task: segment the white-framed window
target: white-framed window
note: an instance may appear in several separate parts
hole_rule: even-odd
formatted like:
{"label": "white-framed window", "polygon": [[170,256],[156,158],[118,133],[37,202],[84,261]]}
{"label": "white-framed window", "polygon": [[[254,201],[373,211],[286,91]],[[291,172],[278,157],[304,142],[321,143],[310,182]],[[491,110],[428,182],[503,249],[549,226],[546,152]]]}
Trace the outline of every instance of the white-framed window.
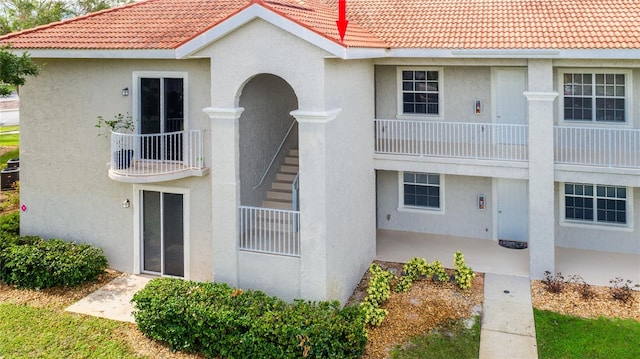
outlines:
{"label": "white-framed window", "polygon": [[430,210],[437,211],[442,211],[444,207],[444,183],[442,174],[433,173],[411,172],[399,172],[400,191],[400,208],[405,209]]}
{"label": "white-framed window", "polygon": [[559,72],[559,87],[563,93],[560,99],[560,110],[562,122],[570,123],[626,124],[628,124],[631,114],[631,72],[627,70],[616,70],[564,69]]}
{"label": "white-framed window", "polygon": [[577,183],[564,183],[563,188],[563,217],[566,222],[607,225],[630,226],[631,217],[632,193],[631,189],[623,186]]}
{"label": "white-framed window", "polygon": [[398,83],[398,118],[435,117],[442,117],[442,82],[443,72],[442,68],[401,67],[397,69]]}

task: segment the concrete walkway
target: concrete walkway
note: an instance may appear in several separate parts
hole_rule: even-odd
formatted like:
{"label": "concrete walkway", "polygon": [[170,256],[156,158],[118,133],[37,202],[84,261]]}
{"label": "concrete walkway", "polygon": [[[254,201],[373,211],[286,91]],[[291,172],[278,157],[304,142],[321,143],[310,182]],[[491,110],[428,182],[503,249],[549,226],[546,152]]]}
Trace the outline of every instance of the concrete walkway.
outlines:
{"label": "concrete walkway", "polygon": [[132,313],[134,305],[130,302],[134,294],[143,288],[153,277],[126,274],[119,277],[72,305],[65,309],[67,311],[126,322],[135,322]]}
{"label": "concrete walkway", "polygon": [[486,273],[484,280],[484,297],[481,329],[480,352],[479,359],[534,359],[538,358],[534,319],[531,299],[530,282],[529,277]]}

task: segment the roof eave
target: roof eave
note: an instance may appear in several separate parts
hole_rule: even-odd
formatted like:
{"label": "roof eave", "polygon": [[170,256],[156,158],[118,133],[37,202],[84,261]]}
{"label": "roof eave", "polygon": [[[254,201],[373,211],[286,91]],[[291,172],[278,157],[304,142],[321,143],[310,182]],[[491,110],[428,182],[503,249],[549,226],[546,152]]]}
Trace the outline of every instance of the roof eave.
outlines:
{"label": "roof eave", "polygon": [[176,51],[172,49],[83,49],[46,49],[36,48],[32,49],[28,48],[12,48],[11,51],[18,53],[28,52],[31,58],[59,58],[82,59],[176,59]]}
{"label": "roof eave", "polygon": [[435,58],[516,58],[529,59],[533,58],[548,59],[634,59],[640,58],[640,49],[541,49],[440,49],[418,48],[393,48],[388,51],[388,57],[401,58],[420,58],[424,57]]}

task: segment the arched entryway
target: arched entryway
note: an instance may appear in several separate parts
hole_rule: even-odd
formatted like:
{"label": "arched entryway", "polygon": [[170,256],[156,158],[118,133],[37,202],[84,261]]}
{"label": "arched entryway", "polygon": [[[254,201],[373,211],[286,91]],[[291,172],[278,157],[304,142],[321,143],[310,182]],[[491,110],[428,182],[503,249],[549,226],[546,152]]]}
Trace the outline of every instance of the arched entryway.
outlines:
{"label": "arched entryway", "polygon": [[[239,106],[245,108],[239,120],[239,173],[240,185],[238,279],[239,286],[245,288],[260,289],[287,299],[300,297],[300,258],[299,209],[297,205],[298,153],[298,128],[296,120],[289,114],[298,108],[298,99],[292,87],[280,77],[270,74],[260,74],[248,80],[242,89],[239,98]],[[290,284],[285,288],[275,284],[278,282]],[[273,288],[279,288],[275,293]]]}
{"label": "arched entryway", "polygon": [[[241,186],[241,205],[261,207],[267,199],[279,199],[269,197],[269,192],[286,158],[298,145],[298,127],[290,112],[298,108],[298,101],[295,93],[289,84],[280,77],[270,74],[261,74],[252,78],[244,85],[239,98],[239,104],[244,110],[239,121],[239,174]],[[292,173],[297,168],[285,168],[285,173]],[[280,201],[282,209],[287,209],[284,201]],[[282,194],[280,199],[289,198]],[[286,179],[291,176],[279,176]]]}

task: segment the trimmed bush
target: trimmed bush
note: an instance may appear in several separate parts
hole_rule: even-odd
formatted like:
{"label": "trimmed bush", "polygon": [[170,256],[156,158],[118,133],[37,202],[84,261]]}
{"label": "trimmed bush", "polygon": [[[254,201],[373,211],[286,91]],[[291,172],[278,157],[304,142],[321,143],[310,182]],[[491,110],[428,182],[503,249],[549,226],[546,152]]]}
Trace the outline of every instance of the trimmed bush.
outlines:
{"label": "trimmed bush", "polygon": [[246,291],[232,288],[222,283],[201,283],[170,278],[159,278],[153,280],[142,290],[134,295],[133,301],[136,307],[134,314],[139,329],[150,338],[167,343],[172,349],[203,353],[210,358],[222,357],[231,358],[261,357],[266,358],[359,358],[366,342],[366,335],[363,319],[356,307],[339,308],[338,302],[318,302],[298,301],[288,303],[259,291]]}
{"label": "trimmed bush", "polygon": [[103,272],[107,265],[107,260],[101,249],[85,244],[80,245],[64,241],[59,239],[43,240],[37,237],[14,237],[11,239],[3,238],[5,245],[0,252],[0,279],[6,283],[26,288],[37,289],[59,286],[75,286],[95,279]]}
{"label": "trimmed bush", "polygon": [[20,235],[20,215],[18,211],[13,213],[0,216],[0,234],[8,234],[18,236]]}

